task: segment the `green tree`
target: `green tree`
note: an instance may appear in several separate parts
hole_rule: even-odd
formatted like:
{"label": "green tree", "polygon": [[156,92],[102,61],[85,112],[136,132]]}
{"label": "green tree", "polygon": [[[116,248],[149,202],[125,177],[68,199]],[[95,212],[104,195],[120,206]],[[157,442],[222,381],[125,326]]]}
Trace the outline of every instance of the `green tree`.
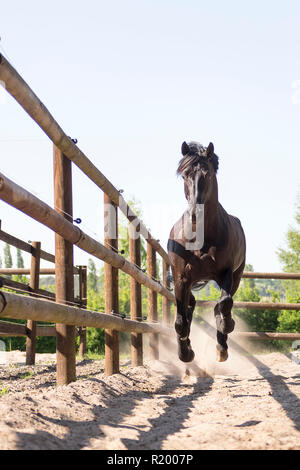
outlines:
{"label": "green tree", "polygon": [[[17,249],[16,255],[17,263],[17,268],[24,268],[24,261],[23,259],[21,250],[18,248]],[[16,281],[25,284],[29,284],[29,280],[26,276],[22,275],[14,275],[12,279]]]}
{"label": "green tree", "polygon": [[[128,221],[122,213],[120,213],[118,227],[118,231],[119,237],[118,242],[118,246],[120,254],[126,258],[130,257],[129,256],[129,238]],[[140,240],[141,250],[141,268],[146,270],[147,264],[147,255],[146,244],[145,240],[141,236]],[[142,219],[142,211],[140,207],[140,202],[133,198],[127,203],[132,209],[139,219]]]}
{"label": "green tree", "polygon": [[[102,267],[98,276],[96,266],[93,260],[89,258],[88,263],[87,288],[87,309],[94,311],[103,312],[105,311],[104,286],[104,268]],[[100,354],[104,354],[105,336],[105,332],[103,329],[95,328],[87,328],[87,351],[94,353]]]}
{"label": "green tree", "polygon": [[216,283],[212,282],[209,282],[204,288],[200,290],[199,295],[199,300],[211,300],[209,301],[219,300],[220,296],[220,290]]}
{"label": "green tree", "polygon": [[[284,272],[300,272],[300,197],[297,202],[295,218],[296,224],[294,227],[289,227],[286,236],[286,248],[280,248],[277,252],[278,257]],[[279,319],[278,331],[295,332],[300,332],[300,316],[299,312],[286,310],[281,312]],[[300,291],[299,280],[291,281],[292,280],[283,281],[285,293],[286,302],[299,303],[300,301]]]}
{"label": "green tree", "polygon": [[93,260],[89,258],[88,263],[88,267],[87,284],[87,288],[92,290],[95,292],[97,292],[98,284],[98,278],[97,273],[96,266]]}
{"label": "green tree", "polygon": [[18,247],[17,249],[17,268],[24,268],[24,262],[21,251]]}
{"label": "green tree", "polygon": [[282,264],[284,272],[300,272],[300,197],[297,204],[295,217],[296,225],[295,227],[289,227],[286,236],[286,249],[280,248],[277,252],[281,265]]}
{"label": "green tree", "polygon": [[5,268],[11,268],[13,267],[13,263],[10,248],[10,246],[7,242],[4,247],[4,262]]}

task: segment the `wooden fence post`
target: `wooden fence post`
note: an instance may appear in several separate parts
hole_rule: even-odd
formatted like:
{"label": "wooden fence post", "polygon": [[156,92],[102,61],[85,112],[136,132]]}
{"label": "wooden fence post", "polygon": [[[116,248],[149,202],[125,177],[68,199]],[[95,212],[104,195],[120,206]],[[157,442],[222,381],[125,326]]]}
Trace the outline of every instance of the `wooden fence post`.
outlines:
{"label": "wooden fence post", "polygon": [[[55,247],[56,301],[60,303],[74,302],[73,256],[73,245],[57,234],[55,234]],[[57,367],[57,385],[64,385],[76,380],[76,355],[75,332],[75,326],[71,325],[56,324],[56,345]],[[72,211],[72,174],[71,161],[66,158],[59,149],[54,146],[54,198],[55,210],[65,217],[68,221],[73,222]]]}
{"label": "wooden fence post", "polygon": [[[151,290],[153,289],[148,289],[148,306],[149,304],[148,317],[149,321],[154,321],[154,322],[158,321],[157,300],[157,292]],[[147,271],[150,278],[156,278],[156,253],[153,247],[147,242]],[[152,332],[149,336],[149,353],[151,359],[159,359],[159,335]]]}
{"label": "wooden fence post", "polygon": [[[118,218],[117,207],[104,192],[104,245],[108,248],[118,250]],[[104,267],[105,289],[105,312],[108,314],[114,312],[118,313],[119,307],[118,282],[118,269],[105,262]],[[115,330],[105,330],[105,374],[108,375],[119,373],[119,332]]]}
{"label": "wooden fence post", "polygon": [[[36,241],[32,243],[31,265],[30,272],[30,287],[33,291],[37,291],[39,288],[40,262],[41,243]],[[27,327],[26,350],[26,365],[35,365],[36,341],[36,321],[31,320],[27,320]]]}
{"label": "wooden fence post", "polygon": [[[87,267],[85,266],[79,266],[79,293],[81,305],[81,308],[86,308],[87,306]],[[79,350],[79,354],[80,358],[83,358],[86,353],[86,327],[80,327],[79,329],[80,341]]]}
{"label": "wooden fence post", "polygon": [[[168,298],[164,296],[162,296],[162,302],[163,322],[164,324],[169,325],[171,320],[170,312],[170,308],[171,304]],[[168,273],[169,265],[164,261],[166,260],[162,260],[163,276],[163,286],[168,289],[169,289],[170,285],[170,283],[167,277]]]}
{"label": "wooden fence post", "polygon": [[[131,319],[133,320],[142,321],[142,298],[141,285],[132,277],[130,277],[130,303]],[[129,241],[130,261],[137,266],[140,267],[141,263],[140,244],[139,225],[136,228],[131,222],[129,225]],[[139,366],[143,366],[143,336],[139,333],[131,333],[131,362],[133,367]]]}

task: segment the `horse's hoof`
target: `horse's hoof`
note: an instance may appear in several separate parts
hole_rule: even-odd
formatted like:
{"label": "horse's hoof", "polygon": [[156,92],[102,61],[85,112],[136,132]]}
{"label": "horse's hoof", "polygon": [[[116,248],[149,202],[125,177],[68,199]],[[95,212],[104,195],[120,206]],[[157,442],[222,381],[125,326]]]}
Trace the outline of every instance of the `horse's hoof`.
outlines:
{"label": "horse's hoof", "polygon": [[225,349],[221,349],[221,350],[217,348],[216,351],[216,358],[218,362],[225,362],[228,358],[228,351]]}
{"label": "horse's hoof", "polygon": [[195,356],[195,355],[190,345],[190,341],[189,339],[185,340],[182,340],[178,339],[178,353],[179,359],[183,362],[187,363],[188,362],[192,362]]}
{"label": "horse's hoof", "polygon": [[183,362],[192,362],[195,356],[195,355],[191,347],[191,343],[189,338],[188,337],[184,338],[180,338],[179,334],[177,338],[178,344],[178,353],[179,359]]}
{"label": "horse's hoof", "polygon": [[179,353],[179,358],[181,361],[186,363],[191,362],[194,360],[195,354],[193,350],[191,349],[187,349],[189,350],[181,351]]}

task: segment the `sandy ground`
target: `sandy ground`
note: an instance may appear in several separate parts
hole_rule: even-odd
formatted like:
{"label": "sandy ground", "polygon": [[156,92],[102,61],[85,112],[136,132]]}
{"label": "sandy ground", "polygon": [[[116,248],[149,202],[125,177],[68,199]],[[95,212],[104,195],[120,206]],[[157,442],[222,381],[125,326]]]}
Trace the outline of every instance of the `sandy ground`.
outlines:
{"label": "sandy ground", "polygon": [[[37,365],[33,367],[22,365],[24,353],[8,353],[6,365],[0,366],[0,449],[151,449],[179,450],[206,449],[300,449],[300,361],[294,356],[279,353],[248,355],[249,345],[244,344],[235,352],[231,346],[229,360],[221,365],[214,361],[215,343],[200,332],[195,330],[193,335],[202,340],[201,346],[195,348],[198,359],[188,376],[183,365],[176,359],[176,347],[168,342],[163,349],[160,361],[148,362],[142,367],[132,368],[129,361],[123,361],[121,373],[110,377],[104,376],[104,361],[78,361],[77,372],[77,382],[61,387],[55,387],[55,355],[37,355]],[[199,377],[200,368],[205,369],[208,375]]]}

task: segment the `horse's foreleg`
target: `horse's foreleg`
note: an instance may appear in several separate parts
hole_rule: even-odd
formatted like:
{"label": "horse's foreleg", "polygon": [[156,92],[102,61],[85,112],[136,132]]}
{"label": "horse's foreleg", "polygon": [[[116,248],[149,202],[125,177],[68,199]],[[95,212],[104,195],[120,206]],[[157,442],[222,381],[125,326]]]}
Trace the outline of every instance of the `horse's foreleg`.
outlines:
{"label": "horse's foreleg", "polygon": [[233,301],[232,297],[231,292],[233,281],[233,275],[231,270],[227,270],[223,278],[219,281],[219,285],[221,289],[221,297],[219,301],[215,307],[215,314],[217,323],[217,327],[218,331],[224,334],[228,334],[232,332],[234,328],[235,323],[231,316],[231,310],[233,305]]}
{"label": "horse's foreleg", "polygon": [[195,300],[194,296],[190,292],[190,287],[186,285],[183,281],[180,281],[175,284],[175,292],[177,307],[177,314],[175,324],[175,330],[177,334],[178,350],[179,359],[184,362],[191,362],[194,358],[194,353],[191,347],[189,336],[190,333],[190,329],[193,313],[195,306]]}
{"label": "horse's foreleg", "polygon": [[221,289],[221,296],[220,300],[215,307],[214,310],[216,320],[217,332],[217,360],[220,362],[226,361],[228,357],[228,348],[227,344],[228,334],[232,332],[234,328],[235,323],[231,315],[231,311],[233,303],[231,292],[232,292],[233,276],[232,271],[228,270],[224,275],[224,277],[220,280],[219,285]]}

